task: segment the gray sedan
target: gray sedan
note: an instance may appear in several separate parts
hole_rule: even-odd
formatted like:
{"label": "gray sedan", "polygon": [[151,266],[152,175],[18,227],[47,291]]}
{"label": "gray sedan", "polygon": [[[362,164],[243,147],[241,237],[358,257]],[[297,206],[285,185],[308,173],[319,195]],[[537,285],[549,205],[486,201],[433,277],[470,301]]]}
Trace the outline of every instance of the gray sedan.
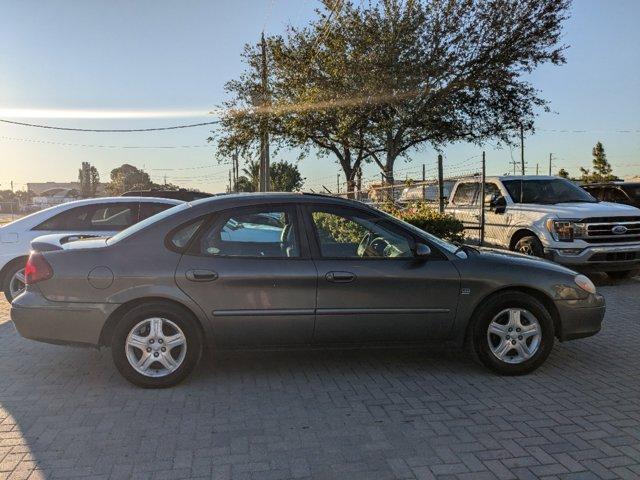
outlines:
{"label": "gray sedan", "polygon": [[205,344],[217,347],[307,346],[445,342],[467,346],[481,363],[498,373],[512,375],[529,373],[545,361],[557,337],[561,342],[598,333],[606,306],[589,278],[550,262],[513,254],[453,245],[379,211],[356,202],[317,195],[276,193],[221,196],[176,206],[107,239],[78,241],[64,245],[39,243],[39,252],[32,253],[26,269],[28,289],[13,302],[11,316],[22,336],[51,343],[110,346],[116,367],[129,381],[144,387],[167,387],[182,381],[198,364]]}

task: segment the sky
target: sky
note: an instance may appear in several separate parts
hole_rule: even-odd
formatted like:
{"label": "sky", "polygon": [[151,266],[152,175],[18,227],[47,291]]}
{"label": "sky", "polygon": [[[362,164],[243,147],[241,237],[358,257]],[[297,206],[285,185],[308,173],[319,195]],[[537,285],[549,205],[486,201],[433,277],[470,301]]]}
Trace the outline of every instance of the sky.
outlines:
{"label": "sky", "polygon": [[[314,16],[317,0],[186,0],[179,2],[164,0],[108,0],[43,2],[32,0],[2,0],[0,59],[0,119],[77,128],[112,129],[158,127],[215,120],[210,113],[226,99],[224,84],[242,72],[241,52],[245,43],[258,41],[261,32],[281,33],[287,24],[302,25]],[[564,168],[577,175],[579,166],[590,167],[592,145],[602,140],[615,173],[621,176],[640,175],[640,32],[637,28],[640,0],[574,0],[570,18],[565,25],[563,43],[569,44],[566,66],[542,66],[530,79],[550,103],[553,113],[542,113],[536,121],[537,134],[525,138],[526,173],[547,173],[549,154],[553,153],[553,171]],[[226,189],[229,165],[219,163],[213,146],[206,143],[209,127],[149,133],[86,133],[45,130],[0,123],[0,189],[8,188],[12,180],[16,189],[26,189],[26,182],[75,181],[82,160],[97,166],[103,180],[108,180],[110,170],[126,162],[145,169],[158,182],[166,181],[215,193]],[[457,144],[444,147],[445,172],[458,173],[477,170],[481,151],[486,150],[488,174],[512,172],[511,159],[519,160],[519,149],[497,148],[489,142],[483,146]],[[336,189],[338,166],[327,158],[318,159],[313,153],[299,162],[308,189]],[[434,171],[437,152],[427,146],[396,165],[396,179],[419,175],[424,163],[430,176]],[[297,161],[296,151],[281,151],[271,159]],[[375,165],[365,167],[364,179],[379,178]]]}

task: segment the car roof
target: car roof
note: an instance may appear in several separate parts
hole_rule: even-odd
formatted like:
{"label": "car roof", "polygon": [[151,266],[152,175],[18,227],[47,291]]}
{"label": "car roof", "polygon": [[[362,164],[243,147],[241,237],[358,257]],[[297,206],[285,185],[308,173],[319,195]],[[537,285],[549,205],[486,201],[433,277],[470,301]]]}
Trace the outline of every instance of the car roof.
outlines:
{"label": "car roof", "polygon": [[235,206],[256,205],[267,203],[303,203],[307,204],[312,203],[327,203],[345,206],[361,207],[372,208],[364,203],[355,200],[342,198],[327,194],[300,192],[253,192],[251,193],[236,193],[219,195],[203,199],[196,200],[189,203],[194,207],[205,206],[210,206],[214,204]]}

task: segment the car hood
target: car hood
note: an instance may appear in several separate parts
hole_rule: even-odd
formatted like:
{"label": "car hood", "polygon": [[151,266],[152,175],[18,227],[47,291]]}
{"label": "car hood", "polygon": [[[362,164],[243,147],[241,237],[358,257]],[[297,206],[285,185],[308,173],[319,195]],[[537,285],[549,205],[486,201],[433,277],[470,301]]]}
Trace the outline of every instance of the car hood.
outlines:
{"label": "car hood", "polygon": [[636,216],[640,216],[640,209],[632,206],[621,204],[606,202],[591,203],[585,202],[573,202],[573,203],[543,204],[517,204],[517,209],[523,211],[531,211],[555,215],[561,219],[580,219],[592,217]]}
{"label": "car hood", "polygon": [[572,275],[577,275],[577,272],[556,263],[540,258],[514,252],[483,247],[477,250],[477,255],[480,259],[485,261],[507,265],[545,270],[556,273]]}

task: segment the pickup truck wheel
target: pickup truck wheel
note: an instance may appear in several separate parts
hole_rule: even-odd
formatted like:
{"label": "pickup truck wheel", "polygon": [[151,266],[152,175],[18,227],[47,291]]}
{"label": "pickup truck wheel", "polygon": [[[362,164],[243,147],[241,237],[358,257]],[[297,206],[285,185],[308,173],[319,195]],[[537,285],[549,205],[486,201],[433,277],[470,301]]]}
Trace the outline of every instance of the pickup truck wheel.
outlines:
{"label": "pickup truck wheel", "polygon": [[612,271],[605,272],[609,277],[613,279],[620,280],[630,278],[640,273],[640,271],[634,269],[634,270]]}
{"label": "pickup truck wheel", "polygon": [[502,375],[521,375],[529,373],[538,368],[546,359],[552,350],[555,336],[553,320],[545,307],[536,299],[526,294],[518,292],[509,292],[489,299],[477,313],[470,328],[470,346],[475,357],[485,366]]}
{"label": "pickup truck wheel", "polygon": [[534,235],[529,235],[522,238],[515,244],[514,249],[517,252],[528,255],[539,257],[544,257],[544,251],[543,246],[539,239]]}
{"label": "pickup truck wheel", "polygon": [[198,364],[203,350],[203,339],[199,326],[191,313],[176,305],[160,302],[137,305],[128,311],[118,323],[115,328],[111,343],[112,357],[117,368],[128,381],[143,388],[163,388],[176,385],[186,378]]}
{"label": "pickup truck wheel", "polygon": [[6,269],[2,282],[2,290],[8,302],[10,302],[23,292],[26,288],[24,271],[26,262],[26,258],[15,259]]}

